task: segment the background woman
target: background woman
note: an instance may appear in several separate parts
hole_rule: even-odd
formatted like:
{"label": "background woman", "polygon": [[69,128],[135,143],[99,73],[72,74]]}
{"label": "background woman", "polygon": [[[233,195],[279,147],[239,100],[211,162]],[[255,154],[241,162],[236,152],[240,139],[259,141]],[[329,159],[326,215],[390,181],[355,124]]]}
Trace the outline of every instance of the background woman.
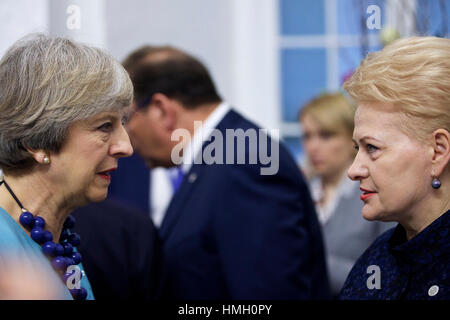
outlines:
{"label": "background woman", "polygon": [[20,258],[23,263],[34,266],[36,270],[44,270],[55,279],[60,275],[58,297],[62,299],[75,299],[93,298],[90,286],[85,275],[81,279],[81,286],[73,265],[82,268],[80,254],[74,249],[79,243],[79,237],[69,231],[75,222],[68,216],[72,210],[93,201],[105,200],[110,180],[109,173],[117,168],[117,158],[132,155],[132,149],[128,136],[122,124],[125,109],[132,101],[132,86],[127,73],[118,62],[100,50],[62,38],[54,38],[43,35],[32,35],[17,42],[9,49],[0,62],[0,165],[4,175],[0,190],[0,263],[4,260]]}
{"label": "background woman", "polygon": [[385,47],[382,51],[371,54],[363,61],[355,73],[345,84],[345,88],[358,103],[353,138],[358,153],[348,173],[351,179],[360,182],[361,198],[364,204],[362,214],[367,220],[398,221],[397,227],[386,232],[362,255],[351,272],[340,295],[341,299],[450,299],[450,145],[450,39],[430,37],[401,39]]}
{"label": "background woman", "polygon": [[370,222],[362,218],[361,214],[362,204],[359,198],[360,194],[358,184],[350,180],[346,173],[354,158],[355,154],[352,139],[355,107],[340,93],[319,95],[302,108],[299,118],[303,132],[303,142],[310,168],[310,182],[311,192],[316,205],[316,210],[323,229],[332,294],[336,296],[340,291],[349,272],[357,259],[372,242],[384,231],[394,226],[389,223]]}

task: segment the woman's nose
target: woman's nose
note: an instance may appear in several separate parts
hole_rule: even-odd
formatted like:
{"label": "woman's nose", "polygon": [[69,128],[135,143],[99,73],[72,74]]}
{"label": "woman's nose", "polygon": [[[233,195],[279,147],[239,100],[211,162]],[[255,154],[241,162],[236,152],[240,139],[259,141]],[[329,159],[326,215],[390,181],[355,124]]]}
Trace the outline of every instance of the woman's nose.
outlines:
{"label": "woman's nose", "polygon": [[132,155],[133,153],[133,148],[131,144],[130,139],[128,134],[123,126],[120,126],[120,131],[118,134],[117,140],[115,142],[111,147],[111,155],[117,158],[124,157],[128,157]]}
{"label": "woman's nose", "polygon": [[308,140],[306,140],[304,144],[305,148],[305,151],[309,154],[307,155],[312,156],[316,153],[317,153],[320,148],[320,141],[315,137],[309,137]]}
{"label": "woman's nose", "polygon": [[362,157],[359,153],[355,156],[355,157],[353,162],[347,172],[349,178],[354,181],[361,180],[367,177],[368,175],[368,171],[367,167],[363,164]]}

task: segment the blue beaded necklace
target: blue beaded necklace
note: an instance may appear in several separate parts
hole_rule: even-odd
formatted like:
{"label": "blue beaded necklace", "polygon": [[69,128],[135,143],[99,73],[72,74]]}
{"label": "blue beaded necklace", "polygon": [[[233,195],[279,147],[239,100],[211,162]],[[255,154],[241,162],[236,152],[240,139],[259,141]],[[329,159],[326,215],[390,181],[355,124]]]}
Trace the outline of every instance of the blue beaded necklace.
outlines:
{"label": "blue beaded necklace", "polygon": [[[35,217],[32,213],[25,209],[5,180],[0,182],[0,186],[4,183],[8,191],[22,210],[22,213],[19,218],[21,225],[30,231],[30,235],[33,240],[40,245],[44,254],[51,260],[51,264],[55,271],[59,273],[64,284],[67,284],[67,282],[74,272],[68,272],[67,269],[69,266],[78,265],[81,261],[81,254],[73,250],[80,244],[80,238],[78,234],[69,232],[74,227],[75,223],[73,216],[69,215],[63,225],[63,229],[60,236],[59,243],[52,242],[53,236],[51,232],[44,229],[46,224],[45,220],[41,217],[37,216]],[[81,286],[80,288],[68,289],[75,300],[85,300],[87,296],[87,290]]]}

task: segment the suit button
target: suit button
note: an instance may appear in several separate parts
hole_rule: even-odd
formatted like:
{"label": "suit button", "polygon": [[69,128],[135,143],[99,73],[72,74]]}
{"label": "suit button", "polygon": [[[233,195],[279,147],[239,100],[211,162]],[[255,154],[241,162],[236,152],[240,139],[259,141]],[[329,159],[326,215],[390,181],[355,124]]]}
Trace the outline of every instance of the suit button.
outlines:
{"label": "suit button", "polygon": [[428,295],[430,296],[434,296],[438,293],[439,289],[440,288],[436,285],[434,285],[430,287],[428,291]]}

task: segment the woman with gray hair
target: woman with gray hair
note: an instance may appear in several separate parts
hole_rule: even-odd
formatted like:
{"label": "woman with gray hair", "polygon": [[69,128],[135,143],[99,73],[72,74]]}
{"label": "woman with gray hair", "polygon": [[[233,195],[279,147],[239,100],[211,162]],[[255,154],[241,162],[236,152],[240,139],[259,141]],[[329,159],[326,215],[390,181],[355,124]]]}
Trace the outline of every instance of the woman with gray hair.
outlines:
{"label": "woman with gray hair", "polygon": [[132,100],[132,85],[128,75],[121,65],[110,56],[98,49],[62,38],[36,34],[21,39],[8,50],[0,62],[0,168],[4,171],[0,187],[0,263],[20,257],[24,264],[30,264],[56,279],[58,299],[93,299],[92,290],[81,266],[81,256],[75,248],[80,242],[79,235],[69,232],[75,223],[70,214],[75,208],[105,199],[110,181],[109,173],[117,168],[118,158],[130,156],[133,150],[122,122],[126,111]]}

